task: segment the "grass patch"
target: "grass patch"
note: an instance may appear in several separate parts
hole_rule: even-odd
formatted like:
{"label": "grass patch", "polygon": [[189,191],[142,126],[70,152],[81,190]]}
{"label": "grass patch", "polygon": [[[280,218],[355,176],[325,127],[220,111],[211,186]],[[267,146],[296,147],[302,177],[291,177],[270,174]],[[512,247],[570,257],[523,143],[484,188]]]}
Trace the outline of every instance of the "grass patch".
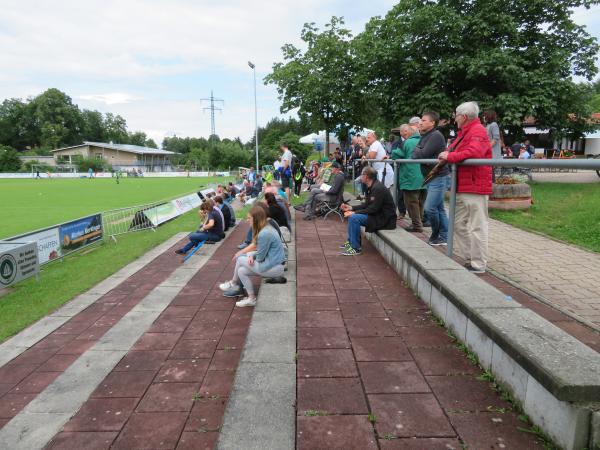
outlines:
{"label": "grass patch", "polygon": [[232,179],[231,177],[198,177],[194,178],[174,177],[172,178],[125,178],[117,185],[114,179],[0,179],[0,192],[2,192],[2,213],[0,217],[0,239],[31,231],[106,210],[150,203],[196,191],[211,184],[223,183]]}
{"label": "grass patch", "polygon": [[0,299],[0,342],[17,333],[32,323],[43,317],[77,295],[84,292],[178,232],[194,230],[199,225],[196,210],[190,212],[158,228],[156,232],[144,231],[120,236],[117,243],[108,240],[93,248],[94,250],[86,254],[81,252],[65,257],[63,262],[58,261],[42,266],[38,282],[33,278],[25,280],[10,288],[10,292]]}
{"label": "grass patch", "polygon": [[528,211],[504,211],[490,210],[490,217],[523,229],[538,232],[559,240],[574,244],[592,251],[600,252],[600,184],[533,183],[531,185],[534,204]]}

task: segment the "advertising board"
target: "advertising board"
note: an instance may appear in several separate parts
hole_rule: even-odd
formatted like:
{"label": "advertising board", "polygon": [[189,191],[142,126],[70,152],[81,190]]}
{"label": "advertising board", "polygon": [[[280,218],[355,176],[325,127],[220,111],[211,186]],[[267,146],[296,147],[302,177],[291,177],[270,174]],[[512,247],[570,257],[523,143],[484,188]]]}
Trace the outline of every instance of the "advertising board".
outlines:
{"label": "advertising board", "polygon": [[39,270],[37,246],[35,242],[10,242],[2,241],[0,244],[0,287],[6,287],[18,282],[21,280],[38,274]]}
{"label": "advertising board", "polygon": [[143,213],[152,224],[155,227],[189,211],[200,206],[201,200],[197,194],[189,194],[189,195],[178,198],[157,206],[144,210]]}
{"label": "advertising board", "polygon": [[102,220],[100,214],[94,215],[82,218],[60,225],[59,230],[59,238],[63,255],[64,255],[102,239]]}
{"label": "advertising board", "polygon": [[9,239],[8,242],[35,242],[38,249],[38,259],[40,266],[50,261],[62,256],[59,234],[59,226],[22,235]]}

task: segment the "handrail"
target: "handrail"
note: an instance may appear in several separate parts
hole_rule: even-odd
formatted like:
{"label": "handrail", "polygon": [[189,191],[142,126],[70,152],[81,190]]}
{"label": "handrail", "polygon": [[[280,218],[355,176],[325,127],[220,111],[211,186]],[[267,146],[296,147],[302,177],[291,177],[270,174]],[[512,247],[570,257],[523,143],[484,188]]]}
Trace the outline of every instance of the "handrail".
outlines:
{"label": "handrail", "polygon": [[[600,159],[593,158],[585,159],[569,159],[565,160],[555,159],[512,159],[467,159],[457,165],[478,166],[489,166],[500,167],[549,168],[581,169],[586,170],[600,170]],[[426,164],[431,165],[440,162],[436,159],[384,159],[380,160],[370,159],[359,160],[371,163],[372,162],[381,162],[407,164]]]}
{"label": "handrail", "polygon": [[[455,214],[457,179],[457,166],[484,166],[517,168],[544,168],[567,169],[600,170],[600,158],[576,159],[516,159],[508,158],[506,159],[468,159],[456,164],[449,164],[451,181],[448,217],[449,215],[448,227],[447,250],[447,256],[453,257],[453,239]],[[359,159],[348,162],[352,164],[352,184],[356,180],[355,167],[354,161],[365,162],[371,164],[377,162],[382,162],[393,165],[394,171],[396,171],[398,164],[419,164],[434,165],[438,163],[439,159],[387,159]],[[395,204],[397,204],[397,189],[393,189],[392,192]]]}

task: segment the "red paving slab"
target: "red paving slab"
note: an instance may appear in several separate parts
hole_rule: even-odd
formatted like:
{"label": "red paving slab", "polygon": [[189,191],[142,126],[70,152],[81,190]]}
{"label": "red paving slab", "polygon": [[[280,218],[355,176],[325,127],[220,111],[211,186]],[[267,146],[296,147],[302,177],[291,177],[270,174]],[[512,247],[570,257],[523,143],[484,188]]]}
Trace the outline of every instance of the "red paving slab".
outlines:
{"label": "red paving slab", "polygon": [[[217,250],[211,259],[194,277],[100,384],[81,408],[55,437],[48,448],[55,449],[107,448],[120,449],[144,448],[161,449],[188,448],[196,449],[211,448],[215,445],[252,315],[253,308],[234,309],[235,300],[223,298],[216,285],[232,276],[233,266],[231,258],[245,234],[245,225],[241,225]],[[128,296],[135,291],[125,282],[83,313],[85,318],[51,335],[49,341],[55,344],[45,352],[35,349],[22,357],[23,364],[9,364],[6,369],[8,383],[0,383],[0,426],[13,416],[36,395],[27,393],[11,394],[17,388],[38,391],[46,380],[58,375],[87,348],[84,344],[96,342],[87,336],[115,324],[125,311],[115,314],[115,310],[133,307],[143,296],[136,295],[135,303]],[[170,272],[155,271],[153,284],[161,283]],[[181,264],[179,256],[169,263],[162,255],[162,264],[169,264],[172,270]],[[146,282],[143,276],[130,279],[137,289]]]}
{"label": "red paving slab", "polygon": [[[16,403],[13,394],[35,394],[44,390],[82,354],[88,349],[157,285],[166,279],[177,266],[175,262],[181,259],[172,253],[175,246],[155,259],[135,274],[127,279],[63,325],[0,369],[0,379],[2,383],[12,385],[8,391],[0,390],[0,411],[8,410],[15,415],[32,400],[33,396],[23,397]],[[5,424],[0,423],[0,428]]]}
{"label": "red paving slab", "polygon": [[[511,296],[524,307],[530,309],[546,319],[594,350],[600,353],[600,333],[566,314],[542,302],[533,296],[502,279],[497,277],[490,273],[477,275],[483,280],[492,285],[505,294]],[[428,239],[428,233],[417,233],[414,235],[424,241]],[[400,220],[398,224],[405,227],[409,226],[409,220]],[[437,247],[438,250],[445,253],[446,247]]]}
{"label": "red paving slab", "polygon": [[[334,220],[309,222],[298,220],[297,225],[297,374],[297,449],[399,449],[424,450],[472,448],[539,448],[535,436],[518,429],[527,427],[487,383],[476,378],[483,371],[471,363],[455,346],[444,329],[438,326],[427,307],[407,288],[399,277],[368,242],[363,242],[363,254],[355,257],[340,256],[338,247],[346,237],[346,225]],[[317,295],[309,286],[313,284],[325,286],[327,294]],[[335,295],[331,295],[329,278],[333,281]],[[310,249],[302,250],[303,242],[310,242]],[[483,433],[476,433],[479,425]]]}

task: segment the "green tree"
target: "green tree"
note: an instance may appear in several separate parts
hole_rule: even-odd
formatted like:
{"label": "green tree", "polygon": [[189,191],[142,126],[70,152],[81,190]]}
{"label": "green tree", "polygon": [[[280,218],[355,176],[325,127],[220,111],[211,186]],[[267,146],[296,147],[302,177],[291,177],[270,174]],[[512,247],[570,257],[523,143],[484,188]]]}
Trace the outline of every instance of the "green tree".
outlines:
{"label": "green tree", "polygon": [[82,116],[83,123],[82,140],[86,141],[95,142],[102,142],[105,133],[104,126],[104,119],[103,115],[99,111],[83,110],[81,114]]}
{"label": "green tree", "polygon": [[0,172],[17,172],[21,167],[21,160],[19,159],[17,151],[13,148],[8,146],[0,145]]}
{"label": "green tree", "polygon": [[356,54],[363,63],[355,77],[358,88],[370,98],[370,108],[388,124],[396,124],[401,120],[427,109],[437,110],[448,117],[458,103],[468,100],[477,100],[483,108],[492,108],[499,112],[503,126],[521,127],[524,117],[535,116],[538,126],[580,131],[585,127],[589,113],[586,102],[581,102],[581,90],[570,78],[575,75],[590,79],[598,72],[594,62],[599,48],[596,40],[572,20],[572,8],[580,6],[590,7],[600,2],[581,0],[515,0],[508,2],[504,0],[473,1],[469,0],[442,0],[436,1],[402,0],[384,16],[371,19],[364,30],[353,42]]}
{"label": "green tree", "polygon": [[274,63],[272,73],[265,78],[266,84],[275,84],[282,102],[281,112],[285,113],[297,108],[299,116],[310,124],[314,131],[325,129],[327,138],[326,143],[326,152],[329,145],[329,132],[336,130],[339,126],[354,123],[361,104],[361,97],[355,88],[353,77],[356,61],[353,57],[351,43],[352,35],[349,30],[343,28],[344,22],[342,18],[332,17],[330,22],[325,25],[325,30],[320,32],[314,23],[305,24],[301,32],[301,38],[308,48],[304,51],[290,44],[285,44],[282,48],[285,63]]}
{"label": "green tree", "polygon": [[80,112],[77,106],[73,104],[71,98],[64,93],[57,89],[51,88],[34,98],[28,105],[33,111],[34,125],[38,134],[39,141],[34,143],[46,149],[54,149],[64,145],[72,145],[80,142],[83,125],[83,120]]}
{"label": "green tree", "polygon": [[125,119],[119,115],[115,115],[111,113],[106,113],[105,117],[104,136],[103,142],[111,142],[121,144],[127,143],[129,138]]}
{"label": "green tree", "polygon": [[138,132],[129,133],[128,142],[130,145],[145,146],[146,145],[147,137],[145,133],[141,131],[136,131]]}
{"label": "green tree", "polygon": [[18,99],[5,99],[0,106],[0,143],[20,150],[34,146],[36,140],[34,122],[32,111],[28,104]]}
{"label": "green tree", "polygon": [[149,148],[153,148],[157,149],[158,147],[156,143],[153,139],[150,138],[146,140],[145,145],[145,146]]}

